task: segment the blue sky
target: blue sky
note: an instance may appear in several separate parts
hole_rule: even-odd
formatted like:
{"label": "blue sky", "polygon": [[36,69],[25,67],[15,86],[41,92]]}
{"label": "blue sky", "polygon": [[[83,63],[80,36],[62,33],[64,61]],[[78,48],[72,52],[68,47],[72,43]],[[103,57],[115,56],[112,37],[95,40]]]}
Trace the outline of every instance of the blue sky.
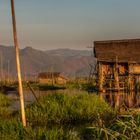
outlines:
{"label": "blue sky", "polygon": [[[18,36],[20,41],[21,47],[22,48],[26,46],[31,46],[34,48],[45,50],[59,48],[65,48],[86,49],[86,47],[92,45],[92,41],[97,40],[115,39],[134,38],[140,38],[140,0],[15,0],[15,4],[17,19]],[[10,0],[1,0],[0,5],[0,44],[13,45],[12,36],[10,6]]]}

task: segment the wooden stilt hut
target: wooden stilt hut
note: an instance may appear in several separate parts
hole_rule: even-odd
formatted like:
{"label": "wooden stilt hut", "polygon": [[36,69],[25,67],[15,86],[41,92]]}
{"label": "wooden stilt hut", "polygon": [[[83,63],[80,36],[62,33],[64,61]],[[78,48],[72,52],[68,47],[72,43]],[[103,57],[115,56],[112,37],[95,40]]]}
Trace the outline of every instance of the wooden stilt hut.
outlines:
{"label": "wooden stilt hut", "polygon": [[140,39],[126,39],[122,40],[115,40],[99,41],[95,41],[94,44],[94,49],[95,57],[97,58],[98,76],[98,85],[99,91],[106,91],[110,90],[111,91],[130,90],[136,90],[137,87],[138,89],[140,82]]}

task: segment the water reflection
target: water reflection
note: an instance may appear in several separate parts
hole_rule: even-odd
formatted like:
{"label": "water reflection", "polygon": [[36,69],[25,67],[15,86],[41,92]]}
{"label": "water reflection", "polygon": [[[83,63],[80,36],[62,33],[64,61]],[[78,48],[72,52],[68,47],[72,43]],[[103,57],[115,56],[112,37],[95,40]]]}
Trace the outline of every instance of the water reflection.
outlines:
{"label": "water reflection", "polygon": [[[36,90],[35,93],[35,97],[30,90],[24,90],[24,94],[25,106],[27,106],[27,105],[32,103],[32,102],[36,101],[36,96],[37,98],[41,96],[45,96],[51,93],[52,95],[52,93],[56,93],[56,91],[55,90],[51,91],[44,91]],[[13,92],[9,92],[8,95],[8,97],[12,99],[13,100],[14,100],[11,106],[9,107],[13,110],[15,110],[15,111],[20,109],[20,105],[19,98],[20,98],[18,94],[19,93]],[[62,90],[61,92],[63,92]]]}
{"label": "water reflection", "polygon": [[[72,95],[78,93],[82,93],[84,92],[76,89],[75,90],[73,89],[65,89],[63,90],[51,90],[45,91],[35,90],[35,95],[37,98],[41,96],[47,96],[49,94],[61,93],[65,94],[66,93],[70,93]],[[20,106],[19,97],[18,93],[12,91],[11,93],[9,90],[8,95],[8,97],[14,100],[11,106],[10,105],[10,109],[11,109],[15,111],[20,109]],[[29,103],[30,104],[35,101],[36,101],[36,99],[30,90],[24,90],[24,94],[25,104],[26,107]]]}
{"label": "water reflection", "polygon": [[99,94],[100,98],[104,99],[105,101],[111,104],[111,106],[115,107],[116,108],[123,106],[125,106],[131,108],[135,107],[135,108],[140,106],[140,93],[130,92],[132,93],[117,92],[113,92],[115,93],[101,93]]}
{"label": "water reflection", "polygon": [[[140,93],[133,92],[129,93],[119,92],[111,92],[113,93],[109,92],[111,93],[99,93],[99,97],[107,102],[112,106],[116,108],[121,108],[119,107],[125,106],[131,108],[136,107],[134,108],[140,107]],[[46,91],[41,91],[37,90],[36,89],[35,94],[37,98],[41,96],[45,96],[49,94],[58,93],[70,93],[70,95],[72,95],[78,93],[84,93],[84,92],[80,90],[76,90],[72,89],[73,90],[66,89],[66,90]],[[10,107],[12,110],[19,110],[20,108],[19,99],[19,95],[16,93],[9,92],[8,96],[15,101],[13,103]],[[36,99],[30,90],[25,90],[24,92],[25,102],[25,106],[29,104],[30,104],[36,100]],[[86,90],[85,93],[87,93]]]}

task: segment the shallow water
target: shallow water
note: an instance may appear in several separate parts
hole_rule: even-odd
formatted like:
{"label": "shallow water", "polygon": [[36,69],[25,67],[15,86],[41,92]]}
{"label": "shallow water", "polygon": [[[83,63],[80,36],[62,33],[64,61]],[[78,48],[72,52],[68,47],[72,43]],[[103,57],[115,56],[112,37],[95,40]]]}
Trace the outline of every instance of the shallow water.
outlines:
{"label": "shallow water", "polygon": [[114,107],[118,107],[125,106],[129,108],[134,108],[132,107],[136,108],[140,106],[140,93],[130,92],[131,93],[121,92],[115,92],[111,93],[99,93],[100,98],[104,99],[105,101],[109,103]]}
{"label": "shallow water", "polygon": [[[109,103],[113,107],[117,108],[118,107],[125,106],[129,108],[135,108],[140,107],[140,93],[130,92],[131,93],[121,92],[111,92],[109,93],[98,93],[99,97]],[[74,89],[66,89],[64,90],[59,90],[43,91],[35,90],[35,95],[34,97],[33,93],[29,90],[24,90],[24,96],[25,102],[25,106],[32,103],[32,102],[36,101],[36,100],[35,96],[38,98],[38,97],[43,96],[47,96],[48,94],[59,93],[67,93],[72,95],[78,93],[84,93],[82,92],[88,93],[85,91]],[[8,97],[14,100],[11,106],[9,107],[13,110],[19,110],[20,108],[19,95],[15,92],[8,92]],[[89,93],[92,94],[96,94],[94,93]]]}
{"label": "shallow water", "polygon": [[[29,90],[24,90],[24,94],[25,106],[27,106],[27,105],[32,103],[32,102],[36,101],[36,99],[35,97],[36,96],[37,98],[41,96],[47,96],[48,94],[61,93],[68,93],[72,95],[78,93],[83,93],[83,91],[75,89],[69,90],[71,89],[67,89],[63,90],[55,90],[45,91],[35,90],[34,93],[35,91],[35,96],[33,95],[33,93]],[[14,110],[15,111],[20,109],[20,107],[19,96],[17,92],[14,92],[10,91],[12,92],[9,91],[7,95],[10,99],[14,100],[10,107],[10,109]],[[86,91],[85,93],[87,93]]]}

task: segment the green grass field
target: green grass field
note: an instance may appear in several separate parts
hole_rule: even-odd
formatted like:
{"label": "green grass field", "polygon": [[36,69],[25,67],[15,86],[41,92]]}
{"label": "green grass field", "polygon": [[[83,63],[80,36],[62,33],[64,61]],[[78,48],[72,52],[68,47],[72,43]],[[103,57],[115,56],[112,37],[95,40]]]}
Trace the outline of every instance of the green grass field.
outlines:
{"label": "green grass field", "polygon": [[22,125],[20,119],[20,112],[12,112],[8,106],[13,102],[6,96],[0,93],[0,138],[3,140],[19,140],[23,139],[24,140],[29,139],[42,140],[92,140],[97,139],[102,140],[124,140],[139,139],[140,135],[140,115],[137,113],[132,113],[128,111],[123,114],[114,109],[109,105],[102,100],[100,100],[98,96],[93,94],[79,93],[75,94],[64,94],[59,93],[55,94],[50,94],[46,96],[39,98],[38,102],[34,102],[26,107],[27,126],[25,129]]}

